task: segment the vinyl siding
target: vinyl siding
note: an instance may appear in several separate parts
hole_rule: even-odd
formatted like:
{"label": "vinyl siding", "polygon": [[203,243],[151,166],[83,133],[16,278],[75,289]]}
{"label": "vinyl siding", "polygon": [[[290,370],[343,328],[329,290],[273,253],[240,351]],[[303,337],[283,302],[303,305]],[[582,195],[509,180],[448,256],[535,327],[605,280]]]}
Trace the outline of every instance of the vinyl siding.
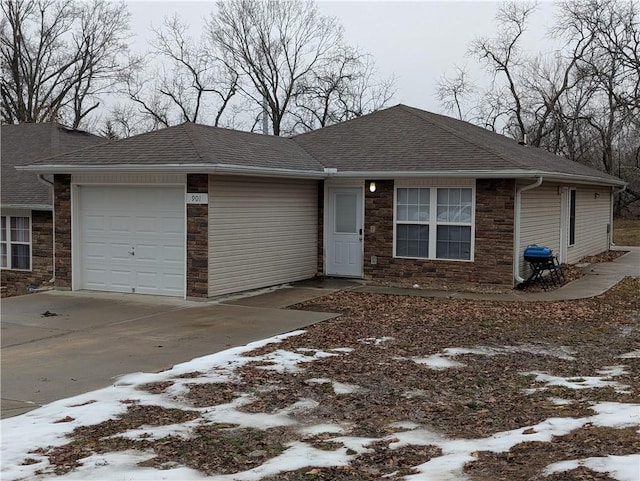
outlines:
{"label": "vinyl siding", "polygon": [[539,187],[522,193],[521,204],[520,237],[519,255],[520,263],[520,276],[527,278],[530,274],[529,264],[523,260],[523,252],[526,247],[533,244],[551,247],[555,255],[559,254],[560,240],[561,197],[558,193],[558,185],[543,185]]}
{"label": "vinyl siding", "polygon": [[576,188],[576,230],[575,245],[567,247],[567,262],[572,265],[586,256],[596,254],[609,249],[607,227],[610,221],[610,202],[611,190],[607,187],[559,184],[544,184],[540,187],[522,193],[521,216],[521,233],[519,251],[521,276],[526,278],[530,273],[529,265],[523,260],[523,251],[529,245],[534,244],[548,246],[552,248],[555,255],[559,255],[561,238],[561,198],[560,191],[563,187]]}
{"label": "vinyl siding", "polygon": [[568,248],[568,263],[572,264],[587,256],[597,254],[609,249],[609,236],[607,232],[607,227],[610,222],[611,194],[610,188],[604,187],[576,186],[576,230],[575,245]]}
{"label": "vinyl siding", "polygon": [[263,179],[211,176],[209,184],[209,296],[216,296],[290,282],[313,277],[317,272],[317,182],[304,180]]}

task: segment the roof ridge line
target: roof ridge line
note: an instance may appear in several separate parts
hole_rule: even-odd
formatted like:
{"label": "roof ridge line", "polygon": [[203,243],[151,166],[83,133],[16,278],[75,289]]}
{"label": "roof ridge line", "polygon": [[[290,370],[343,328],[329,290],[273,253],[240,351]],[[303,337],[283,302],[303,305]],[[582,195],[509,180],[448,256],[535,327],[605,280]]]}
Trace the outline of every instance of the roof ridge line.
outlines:
{"label": "roof ridge line", "polygon": [[[286,139],[289,140],[293,142],[316,162],[323,168],[323,170],[327,168],[327,166],[319,159],[308,150],[301,144],[294,139],[298,136],[293,136],[295,137],[290,137]],[[298,135],[302,135],[304,134],[300,134]],[[312,132],[314,131],[309,131]],[[305,132],[308,133],[310,132]]]}
{"label": "roof ridge line", "polygon": [[[516,163],[521,168],[527,168],[518,161],[514,162],[514,160],[487,146],[479,143],[464,136],[456,130],[437,120],[427,119],[414,112],[412,107],[401,105],[402,108],[408,113],[423,121],[430,123],[450,133],[456,137],[477,147],[484,151],[492,154],[504,161],[511,163],[512,162]],[[481,128],[474,124],[457,119],[453,119],[467,123],[477,128]],[[434,115],[440,115],[430,112],[425,112]],[[492,131],[491,133],[498,135],[502,135]],[[420,110],[419,108],[414,110]]]}
{"label": "roof ridge line", "polygon": [[184,122],[179,126],[182,128],[195,151],[199,160],[204,162],[205,160],[202,154],[190,132],[186,125],[198,125],[190,122]]}

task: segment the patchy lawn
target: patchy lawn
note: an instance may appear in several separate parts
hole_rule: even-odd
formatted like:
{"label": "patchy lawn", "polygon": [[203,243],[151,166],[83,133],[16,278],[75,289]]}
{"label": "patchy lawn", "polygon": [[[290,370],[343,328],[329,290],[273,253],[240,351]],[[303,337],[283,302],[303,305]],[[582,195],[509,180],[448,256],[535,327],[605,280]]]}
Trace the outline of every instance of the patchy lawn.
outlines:
{"label": "patchy lawn", "polygon": [[112,479],[349,481],[381,479],[432,480],[602,480],[637,481],[640,458],[640,279],[627,279],[606,294],[594,299],[551,303],[497,302],[362,294],[344,291],[297,306],[301,309],[342,312],[342,316],[290,334],[191,361],[164,373],[126,375],[113,387],[58,402],[2,423],[2,479]]}
{"label": "patchy lawn", "polygon": [[640,219],[615,219],[613,226],[613,242],[618,245],[623,246],[640,246]]}

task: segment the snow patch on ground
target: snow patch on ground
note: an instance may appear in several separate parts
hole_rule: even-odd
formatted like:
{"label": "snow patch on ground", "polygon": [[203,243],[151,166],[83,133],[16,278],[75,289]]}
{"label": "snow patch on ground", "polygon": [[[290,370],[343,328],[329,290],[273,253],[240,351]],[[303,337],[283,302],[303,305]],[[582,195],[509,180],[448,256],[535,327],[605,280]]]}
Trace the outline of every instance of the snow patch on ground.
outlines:
{"label": "snow patch on ground", "polygon": [[620,481],[638,481],[640,470],[640,454],[631,454],[633,455],[619,456],[593,457],[581,459],[564,461],[558,462],[550,465],[544,470],[543,475],[548,476],[553,474],[576,469],[579,467],[585,467],[593,471],[601,473],[607,473],[612,477]]}
{"label": "snow patch on ground", "polygon": [[350,394],[362,391],[361,387],[353,384],[336,382],[326,378],[313,378],[305,381],[306,383],[315,384],[331,384],[336,395],[337,394]]}
{"label": "snow patch on ground", "polygon": [[629,386],[610,379],[614,377],[620,376],[627,373],[624,366],[608,366],[598,372],[602,376],[578,376],[568,377],[556,376],[543,372],[534,371],[521,373],[524,375],[534,375],[537,382],[544,383],[546,386],[542,388],[534,388],[525,390],[528,394],[545,389],[550,386],[559,386],[577,390],[612,387],[619,393],[626,393]]}
{"label": "snow patch on ground", "polygon": [[450,368],[459,367],[463,367],[464,364],[447,357],[443,354],[436,354],[425,358],[415,357],[409,359],[413,361],[418,364],[425,365],[432,369],[437,370],[442,370]]}
{"label": "snow patch on ground", "polygon": [[[315,349],[279,350],[260,356],[247,356],[249,351],[303,332],[291,333],[197,359],[161,373],[137,373],[121,377],[112,387],[55,402],[26,414],[2,421],[1,476],[4,481],[27,480],[97,480],[101,479],[162,480],[257,481],[264,477],[308,467],[346,466],[356,455],[372,452],[371,443],[387,441],[391,450],[410,445],[432,445],[440,448],[443,453],[416,467],[416,474],[406,477],[407,480],[465,480],[464,465],[475,460],[477,451],[505,452],[525,441],[550,442],[554,436],[565,435],[588,424],[616,428],[640,426],[640,404],[605,402],[592,406],[595,415],[581,418],[551,418],[534,425],[497,433],[481,439],[452,439],[427,427],[408,421],[395,422],[389,426],[398,431],[383,438],[364,438],[347,435],[353,426],[333,424],[306,425],[300,422],[305,412],[319,406],[314,399],[302,399],[274,413],[252,413],[240,411],[241,407],[256,401],[255,395],[240,395],[229,403],[203,408],[190,408],[173,397],[174,392],[183,392],[186,384],[198,382],[226,382],[234,379],[236,369],[251,362],[271,362],[268,366],[259,367],[290,373],[300,370],[299,365],[330,356],[335,356],[351,352],[340,348],[324,351]],[[52,468],[44,455],[30,453],[34,448],[65,445],[69,440],[66,436],[76,427],[100,423],[125,412],[128,406],[123,400],[135,400],[142,405],[154,405],[169,408],[193,409],[201,413],[201,418],[184,423],[165,426],[146,426],[128,431],[124,435],[131,438],[150,437],[156,439],[169,435],[188,436],[196,424],[209,422],[229,424],[259,429],[290,426],[304,435],[330,434],[326,442],[342,443],[338,449],[318,449],[303,441],[288,442],[284,452],[255,468],[230,475],[206,476],[198,471],[171,463],[163,469],[143,468],[136,464],[153,456],[150,452],[127,451],[97,455],[82,459],[82,466],[63,476],[51,474],[36,476],[38,469],[50,473]],[[603,386],[625,387],[609,379],[626,373],[624,366],[610,366],[599,372],[600,377],[570,379],[551,376],[545,373],[533,373],[541,383],[563,382],[576,386],[598,387]],[[591,458],[565,462],[608,471],[620,481],[627,481],[631,464],[638,465],[638,456]],[[493,356],[521,352],[522,346],[498,348],[480,347],[474,348],[449,348],[436,355],[440,362],[454,362],[456,356],[466,354]],[[350,394],[360,387],[323,378],[315,378],[306,382],[330,383],[337,394]],[[143,384],[170,380],[175,384],[163,394],[153,394],[140,389]],[[394,338],[363,338],[363,343],[377,346]],[[177,376],[195,372],[203,373],[201,378],[181,378]],[[568,355],[566,351],[558,352],[545,348],[543,355]],[[546,469],[570,469],[556,463]],[[623,467],[614,472],[610,468],[615,461]],[[32,458],[36,463],[23,466],[24,458]],[[55,422],[67,417],[73,420],[61,423]],[[568,402],[557,399],[556,404]]]}
{"label": "snow patch on ground", "polygon": [[640,358],[640,349],[619,355],[618,358],[627,359],[631,359]]}
{"label": "snow patch on ground", "polygon": [[[474,348],[461,348],[453,347],[444,349],[440,352],[427,357],[412,357],[407,359],[435,370],[442,370],[450,368],[464,367],[466,365],[456,360],[453,360],[457,357],[463,355],[473,355],[488,356],[505,355],[517,353],[527,353],[540,356],[549,356],[558,358],[564,360],[575,360],[574,351],[565,346],[555,347],[546,346],[531,344],[522,344],[524,345],[512,346],[493,347],[483,346],[478,346]],[[403,360],[408,358],[398,358],[396,359]]]}

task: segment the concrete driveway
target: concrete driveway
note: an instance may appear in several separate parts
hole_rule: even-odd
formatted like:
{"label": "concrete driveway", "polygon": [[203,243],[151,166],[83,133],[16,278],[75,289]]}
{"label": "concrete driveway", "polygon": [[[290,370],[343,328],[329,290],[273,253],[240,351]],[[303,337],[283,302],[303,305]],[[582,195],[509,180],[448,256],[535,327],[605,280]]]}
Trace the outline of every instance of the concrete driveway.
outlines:
{"label": "concrete driveway", "polygon": [[3,418],[21,414],[46,403],[110,385],[116,376],[137,371],[155,372],[194,358],[301,328],[332,317],[334,314],[281,309],[277,308],[322,295],[335,290],[309,287],[284,288],[257,298],[238,299],[224,303],[202,302],[141,295],[54,291],[3,299],[1,307],[1,413]]}

